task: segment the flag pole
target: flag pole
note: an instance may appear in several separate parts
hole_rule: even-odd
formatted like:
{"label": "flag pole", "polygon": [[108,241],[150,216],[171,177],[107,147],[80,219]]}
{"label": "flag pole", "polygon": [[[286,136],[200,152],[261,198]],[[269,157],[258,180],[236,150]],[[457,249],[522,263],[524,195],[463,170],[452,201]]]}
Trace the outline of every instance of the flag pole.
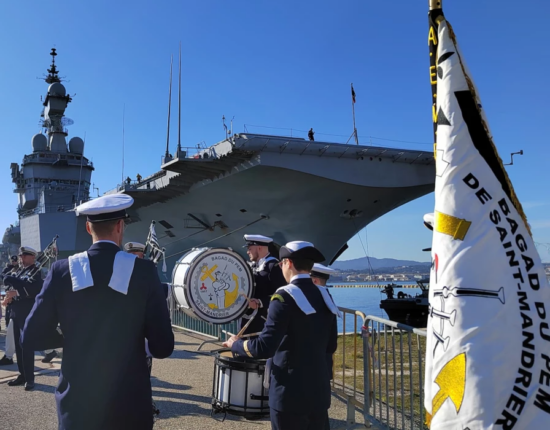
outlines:
{"label": "flag pole", "polygon": [[429,47],[430,67],[429,69],[430,75],[432,106],[433,132],[434,158],[436,157],[437,135],[437,50],[438,46],[437,35],[437,30],[439,22],[443,16],[442,7],[442,0],[429,0],[429,32],[428,41]]}
{"label": "flag pole", "polygon": [[355,138],[356,144],[357,146],[358,144],[358,138],[356,126],[355,115],[354,104],[355,106],[355,95],[353,87],[353,83],[351,83],[352,99],[352,105],[353,125],[353,134]]}
{"label": "flag pole", "polygon": [[172,70],[173,56],[171,56],[170,70],[169,89],[168,111],[167,128],[167,140],[166,145],[165,160],[168,161],[170,157],[169,151],[170,131],[170,122],[171,104],[171,100],[172,78]]}

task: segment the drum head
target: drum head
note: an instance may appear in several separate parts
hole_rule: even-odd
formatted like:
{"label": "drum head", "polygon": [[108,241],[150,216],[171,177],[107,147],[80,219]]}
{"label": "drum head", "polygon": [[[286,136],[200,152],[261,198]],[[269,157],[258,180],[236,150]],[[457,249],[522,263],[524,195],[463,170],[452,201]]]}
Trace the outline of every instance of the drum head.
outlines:
{"label": "drum head", "polygon": [[[181,270],[185,270],[183,284],[188,305],[194,312],[197,318],[216,324],[221,324],[233,321],[241,317],[248,308],[248,303],[243,296],[252,297],[254,292],[254,284],[252,272],[245,260],[238,254],[230,249],[214,248],[205,248],[200,252],[192,251],[182,257],[181,262],[188,262],[187,269],[181,263]],[[174,281],[181,276],[174,272]],[[193,253],[191,262],[187,257]],[[179,269],[180,265],[175,266]]]}

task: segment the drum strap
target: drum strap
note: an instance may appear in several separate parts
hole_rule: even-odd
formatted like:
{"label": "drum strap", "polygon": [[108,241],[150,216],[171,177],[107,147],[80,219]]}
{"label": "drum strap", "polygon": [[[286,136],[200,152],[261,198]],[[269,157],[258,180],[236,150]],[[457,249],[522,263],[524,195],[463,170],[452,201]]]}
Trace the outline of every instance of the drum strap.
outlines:
{"label": "drum strap", "polygon": [[[133,271],[136,256],[120,250],[116,255],[113,266],[113,272],[109,283],[109,287],[118,292],[126,295],[128,290],[130,281]],[[69,257],[68,261],[73,291],[76,292],[91,287],[94,283],[90,268],[90,263],[88,255],[86,251]]]}

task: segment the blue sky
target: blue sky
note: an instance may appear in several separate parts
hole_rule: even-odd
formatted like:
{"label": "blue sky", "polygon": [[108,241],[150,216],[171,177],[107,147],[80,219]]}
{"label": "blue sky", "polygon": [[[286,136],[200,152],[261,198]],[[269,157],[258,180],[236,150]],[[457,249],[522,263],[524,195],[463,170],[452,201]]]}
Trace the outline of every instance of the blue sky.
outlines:
{"label": "blue sky", "polygon": [[[357,96],[356,113],[360,142],[430,151],[432,134],[427,35],[427,0],[383,2],[351,0],[341,1],[154,1],[105,1],[81,2],[58,0],[52,8],[42,1],[4,2],[0,6],[0,44],[3,58],[0,79],[4,87],[0,103],[2,157],[0,163],[0,198],[4,206],[0,216],[0,229],[16,220],[16,200],[8,166],[30,151],[31,136],[39,131],[40,97],[46,94],[47,84],[38,79],[50,64],[49,50],[54,45],[58,51],[57,63],[69,92],[76,95],[65,113],[76,122],[70,128],[70,136],[86,137],[86,154],[97,166],[92,179],[102,194],[122,178],[122,113],[125,105],[125,175],[147,175],[157,170],[165,147],[168,81],[170,54],[176,55],[182,41],[182,144],[189,147],[203,141],[210,145],[224,138],[221,117],[234,118],[234,130],[267,133],[285,133],[289,131],[252,127],[256,125],[301,130],[315,129],[317,140],[346,141],[352,130],[349,82],[353,82]],[[550,243],[550,203],[548,187],[550,121],[547,107],[550,96],[547,73],[550,66],[549,35],[543,24],[550,15],[550,4],[541,0],[529,2],[529,13],[523,13],[516,2],[505,0],[448,0],[444,6],[481,95],[500,154],[506,161],[510,153],[522,149],[525,153],[507,169],[528,217],[536,242]],[[371,224],[360,236],[370,256],[426,260],[430,259],[421,249],[430,245],[430,234],[421,223],[422,214],[433,211],[433,193],[396,210]],[[357,235],[341,260],[365,256]],[[550,261],[549,251],[542,246],[538,249],[544,261]],[[172,129],[171,150],[176,146],[176,127]],[[177,98],[173,97],[172,113],[177,112]]]}

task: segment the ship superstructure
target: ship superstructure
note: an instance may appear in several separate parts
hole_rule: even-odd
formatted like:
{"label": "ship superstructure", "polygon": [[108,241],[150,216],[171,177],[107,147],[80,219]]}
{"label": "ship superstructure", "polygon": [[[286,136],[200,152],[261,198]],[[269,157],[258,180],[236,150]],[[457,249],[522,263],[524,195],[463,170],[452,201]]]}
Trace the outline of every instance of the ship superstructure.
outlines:
{"label": "ship superstructure", "polygon": [[55,61],[56,49],[51,49],[52,63],[44,80],[49,86],[43,104],[41,119],[42,132],[32,137],[32,153],[25,155],[21,164],[11,163],[11,176],[15,186],[14,192],[19,195],[18,214],[21,233],[20,239],[25,245],[40,250],[49,243],[56,234],[60,234],[58,246],[61,255],[74,252],[79,249],[85,249],[91,242],[84,228],[78,228],[82,221],[77,219],[72,212],[66,212],[73,209],[76,204],[89,199],[91,177],[94,166],[84,155],[84,141],[79,137],[72,137],[67,144],[68,131],[66,126],[72,124],[72,120],[65,117],[65,109],[72,100],[61,80]]}

